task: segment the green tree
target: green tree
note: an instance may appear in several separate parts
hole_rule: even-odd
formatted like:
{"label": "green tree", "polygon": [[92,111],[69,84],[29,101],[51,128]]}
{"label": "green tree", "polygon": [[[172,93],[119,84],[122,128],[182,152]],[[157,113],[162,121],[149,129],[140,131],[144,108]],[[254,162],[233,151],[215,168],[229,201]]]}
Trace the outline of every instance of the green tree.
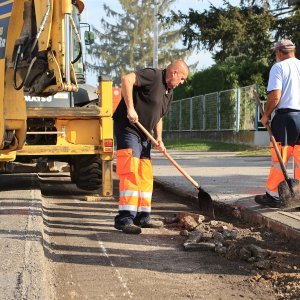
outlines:
{"label": "green tree", "polygon": [[[91,57],[91,62],[87,64],[88,69],[98,73],[112,76],[115,83],[119,85],[121,76],[136,69],[147,67],[151,67],[153,63],[153,24],[154,20],[153,9],[153,0],[119,0],[123,12],[118,12],[105,5],[102,7],[106,13],[107,18],[101,20],[102,30],[94,29],[97,40],[98,41],[87,50]],[[180,48],[175,44],[181,39],[180,29],[166,30],[159,23],[159,54],[158,61],[159,67],[164,67],[174,58],[183,58],[190,53],[186,49]],[[175,0],[161,0],[158,9],[160,13],[164,13]]]}
{"label": "green tree", "polygon": [[283,38],[287,38],[292,40],[296,45],[298,50],[297,54],[300,55],[300,13],[299,8],[293,7],[288,7],[288,0],[280,0],[276,1],[274,0],[270,1],[266,0],[240,0],[241,5],[263,5],[265,11],[272,15],[274,19],[273,26],[270,27],[270,32],[272,32],[273,40],[276,41]]}
{"label": "green tree", "polygon": [[287,0],[276,1],[256,0],[243,0],[238,7],[232,6],[228,1],[224,1],[223,6],[219,8],[211,4],[209,9],[201,12],[190,9],[186,15],[181,12],[171,12],[170,16],[162,17],[163,21],[172,26],[172,24],[179,24],[183,27],[182,34],[184,39],[184,43],[191,49],[195,48],[199,50],[203,49],[211,51],[217,65],[196,73],[192,78],[188,86],[182,87],[180,91],[175,91],[176,98],[178,93],[183,94],[186,90],[188,93],[182,97],[190,96],[199,92],[204,93],[216,91],[225,88],[233,88],[237,85],[241,86],[257,83],[263,87],[266,86],[270,66],[274,63],[275,59],[273,52],[273,43],[282,38],[288,38],[293,40],[300,51],[300,17],[299,10],[294,10],[287,7]]}
{"label": "green tree", "polygon": [[178,13],[172,12],[170,17],[164,18],[166,22],[171,24],[178,23],[183,26],[182,34],[184,39],[184,43],[190,48],[205,49],[212,53],[216,63],[223,62],[230,57],[234,57],[240,61],[244,59],[256,60],[262,58],[268,57],[270,52],[270,48],[272,44],[271,39],[270,29],[275,21],[273,16],[263,7],[257,5],[236,7],[231,5],[229,2],[224,1],[224,4],[220,9],[211,4],[209,9],[201,13],[192,9],[189,10],[188,14],[184,14],[179,11]]}
{"label": "green tree", "polygon": [[205,49],[211,51],[217,63],[223,61],[230,56],[246,58],[252,61],[263,58],[269,58],[272,51],[273,42],[279,39],[286,38],[292,39],[295,42],[298,49],[300,48],[300,11],[287,6],[288,0],[271,1],[265,0],[241,0],[239,7],[232,6],[229,2],[224,0],[222,7],[217,7],[211,4],[209,9],[201,13],[192,9],[186,14],[180,11],[176,12],[172,11],[170,15],[161,19],[169,25],[180,24],[182,27],[182,34],[184,39],[184,43],[190,48]]}

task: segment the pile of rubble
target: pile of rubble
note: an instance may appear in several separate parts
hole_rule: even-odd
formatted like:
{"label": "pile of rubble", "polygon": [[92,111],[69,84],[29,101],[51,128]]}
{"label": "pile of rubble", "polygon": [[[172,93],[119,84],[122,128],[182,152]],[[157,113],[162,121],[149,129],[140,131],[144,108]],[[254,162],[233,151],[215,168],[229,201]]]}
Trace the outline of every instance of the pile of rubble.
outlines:
{"label": "pile of rubble", "polygon": [[180,235],[187,237],[183,244],[184,249],[188,251],[212,251],[230,260],[240,260],[248,263],[250,275],[250,281],[254,284],[257,282],[270,281],[279,299],[300,299],[300,275],[299,256],[296,262],[292,260],[296,258],[291,256],[291,261],[279,250],[274,247],[274,238],[270,232],[266,230],[257,230],[248,226],[242,226],[238,223],[238,228],[229,222],[213,220],[207,220],[205,216],[197,214],[185,212],[180,212],[171,217],[165,218],[166,228],[179,230]]}
{"label": "pile of rubble", "polygon": [[241,233],[239,229],[233,226],[232,224],[214,220],[206,221],[205,216],[197,214],[182,212],[176,214],[174,217],[165,219],[165,224],[176,224],[177,228],[181,228],[180,235],[187,237],[183,245],[186,250],[197,250],[201,251],[210,250],[224,256],[228,259],[233,260],[240,259],[248,262],[255,263],[258,268],[263,269],[267,269],[270,263],[266,263],[266,259],[271,259],[276,257],[276,252],[265,250],[258,246],[253,244],[249,244],[249,240],[244,244],[244,232]]}

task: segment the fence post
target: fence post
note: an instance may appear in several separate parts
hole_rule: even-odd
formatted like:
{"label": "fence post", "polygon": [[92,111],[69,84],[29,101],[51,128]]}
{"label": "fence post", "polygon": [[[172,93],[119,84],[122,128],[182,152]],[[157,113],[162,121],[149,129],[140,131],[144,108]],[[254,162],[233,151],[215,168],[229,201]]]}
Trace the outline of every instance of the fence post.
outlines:
{"label": "fence post", "polygon": [[239,130],[240,118],[240,91],[238,87],[236,90],[236,132],[240,131]]}
{"label": "fence post", "polygon": [[172,122],[173,124],[172,119],[172,114],[173,116],[172,109],[173,111],[172,106],[170,106],[169,115],[169,131],[172,131]]}
{"label": "fence post", "polygon": [[192,131],[193,127],[193,99],[191,96],[190,101],[190,131]]}
{"label": "fence post", "polygon": [[217,92],[217,130],[220,131],[220,120],[221,122],[220,115],[220,94],[221,93]]}
{"label": "fence post", "polygon": [[182,129],[182,100],[180,100],[179,103],[180,107],[179,108],[179,131],[183,130]]}
{"label": "fence post", "polygon": [[206,95],[204,95],[202,99],[203,105],[203,130],[207,129],[206,128],[205,124],[206,126]]}
{"label": "fence post", "polygon": [[[256,120],[255,125],[255,130],[258,131],[258,125],[260,117],[259,109],[258,108],[258,104],[256,103],[256,115],[255,122]],[[255,89],[258,94],[258,86],[259,85],[255,84]]]}

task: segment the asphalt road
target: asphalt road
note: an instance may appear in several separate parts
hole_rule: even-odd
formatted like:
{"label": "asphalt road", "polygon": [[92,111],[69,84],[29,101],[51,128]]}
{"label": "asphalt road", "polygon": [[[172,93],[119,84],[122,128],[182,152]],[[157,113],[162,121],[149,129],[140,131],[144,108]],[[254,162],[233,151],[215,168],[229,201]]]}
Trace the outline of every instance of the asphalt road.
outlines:
{"label": "asphalt road", "polygon": [[[172,150],[168,152],[186,172],[196,180],[205,190],[211,194],[212,198],[216,201],[231,201],[263,193],[265,192],[265,182],[269,172],[270,164],[270,157],[258,157],[237,156],[236,153],[201,152],[191,151],[180,151]],[[153,150],[152,154],[154,166],[154,173],[156,180],[160,181],[173,183],[178,188],[189,194],[195,194],[197,193],[193,185],[188,182],[163,155]]]}
{"label": "asphalt road", "polygon": [[44,257],[43,245],[42,200],[40,190],[36,176],[25,174],[20,174],[16,175],[0,175],[0,291],[0,299],[43,299],[47,294],[47,280],[44,275],[44,271],[47,267]]}
{"label": "asphalt road", "polygon": [[[273,291],[268,284],[258,283],[254,284],[249,281],[251,275],[247,264],[239,261],[230,261],[213,252],[190,252],[183,249],[184,237],[179,235],[179,231],[171,228],[153,229],[143,229],[142,235],[127,235],[113,229],[113,220],[117,210],[117,201],[112,200],[95,203],[82,201],[86,193],[77,189],[70,182],[68,176],[60,174],[40,175],[42,176],[19,174],[15,175],[1,175],[0,210],[0,280],[1,288],[0,299],[159,299],[276,299]],[[170,216],[179,211],[197,211],[197,207],[189,204],[179,197],[156,189],[154,193],[153,206],[153,216],[159,219]],[[115,195],[117,195],[117,181],[115,181]]]}

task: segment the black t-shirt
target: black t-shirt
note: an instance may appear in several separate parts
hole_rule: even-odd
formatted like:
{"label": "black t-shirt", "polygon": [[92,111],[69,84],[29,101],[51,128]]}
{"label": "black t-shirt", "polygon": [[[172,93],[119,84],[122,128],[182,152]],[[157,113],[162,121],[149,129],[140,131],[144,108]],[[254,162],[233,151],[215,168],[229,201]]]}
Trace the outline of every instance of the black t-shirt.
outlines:
{"label": "black t-shirt", "polygon": [[[146,68],[139,71],[135,72],[137,79],[137,85],[133,87],[133,99],[134,107],[138,115],[140,124],[141,123],[150,133],[162,117],[166,114],[173,99],[173,90],[168,90],[165,78],[166,70],[162,70],[150,68]],[[130,123],[127,117],[127,108],[123,97],[122,98],[113,116],[114,121],[124,128],[129,128],[140,134],[140,132],[135,125]]]}

